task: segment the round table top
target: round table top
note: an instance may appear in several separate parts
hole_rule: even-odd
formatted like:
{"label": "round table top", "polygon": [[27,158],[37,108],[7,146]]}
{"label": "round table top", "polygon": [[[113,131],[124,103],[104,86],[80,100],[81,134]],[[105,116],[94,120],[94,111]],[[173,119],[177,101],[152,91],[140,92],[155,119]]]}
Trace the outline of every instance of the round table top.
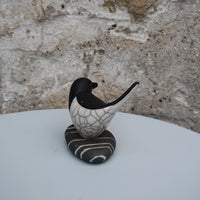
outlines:
{"label": "round table top", "polygon": [[116,150],[110,159],[104,163],[98,165],[94,165],[86,163],[73,156],[69,150],[65,142],[64,133],[66,129],[71,123],[68,110],[64,109],[56,110],[44,110],[9,114],[0,116],[0,199],[5,200],[11,200],[15,199],[22,200],[95,200],[123,200],[190,200],[200,200],[200,134],[191,131],[175,125],[158,120],[130,114],[121,113],[117,113],[111,122],[108,128],[115,136],[117,143]]}

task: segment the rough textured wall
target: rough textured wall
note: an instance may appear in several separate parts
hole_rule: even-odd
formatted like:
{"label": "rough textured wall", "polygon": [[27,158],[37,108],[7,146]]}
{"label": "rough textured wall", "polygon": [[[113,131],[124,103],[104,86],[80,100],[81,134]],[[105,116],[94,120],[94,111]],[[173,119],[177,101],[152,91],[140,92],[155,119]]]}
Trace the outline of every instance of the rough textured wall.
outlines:
{"label": "rough textured wall", "polygon": [[67,108],[69,88],[73,80],[81,76],[89,77],[100,84],[95,93],[106,102],[115,99],[134,81],[140,81],[140,86],[135,93],[134,97],[127,102],[121,110],[124,111],[166,120],[200,132],[200,23],[200,2],[195,0],[187,0],[127,1],[79,0],[0,0],[0,72],[1,84],[0,89],[1,113],[7,113],[28,110],[55,108]]}

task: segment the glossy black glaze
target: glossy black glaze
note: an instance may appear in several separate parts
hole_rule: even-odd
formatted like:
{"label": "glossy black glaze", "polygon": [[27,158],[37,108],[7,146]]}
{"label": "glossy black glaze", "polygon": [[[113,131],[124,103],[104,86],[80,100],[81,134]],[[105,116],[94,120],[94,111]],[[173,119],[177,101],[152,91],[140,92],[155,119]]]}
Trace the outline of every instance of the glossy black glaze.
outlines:
{"label": "glossy black glaze", "polygon": [[102,108],[116,104],[120,101],[127,95],[128,95],[131,90],[137,85],[140,83],[138,82],[136,82],[131,85],[119,98],[112,102],[106,104],[106,103],[101,100],[97,97],[92,94],[92,89],[96,88],[98,85],[97,83],[93,83],[93,82],[86,78],[80,78],[76,80],[72,84],[69,97],[69,108],[70,108],[72,101],[76,96],[79,103],[79,104],[85,108],[92,109],[98,109]]}

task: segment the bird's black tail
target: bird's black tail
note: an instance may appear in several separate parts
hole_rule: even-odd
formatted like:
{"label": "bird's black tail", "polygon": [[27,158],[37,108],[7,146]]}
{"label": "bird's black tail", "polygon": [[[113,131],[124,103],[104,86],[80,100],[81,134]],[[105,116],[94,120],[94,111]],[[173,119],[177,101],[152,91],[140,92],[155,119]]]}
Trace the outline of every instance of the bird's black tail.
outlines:
{"label": "bird's black tail", "polygon": [[120,103],[118,102],[123,102],[127,100],[129,98],[129,94],[133,91],[133,87],[134,88],[140,83],[138,82],[134,82],[120,97],[114,101],[110,103],[108,103],[106,107],[109,106],[110,106]]}

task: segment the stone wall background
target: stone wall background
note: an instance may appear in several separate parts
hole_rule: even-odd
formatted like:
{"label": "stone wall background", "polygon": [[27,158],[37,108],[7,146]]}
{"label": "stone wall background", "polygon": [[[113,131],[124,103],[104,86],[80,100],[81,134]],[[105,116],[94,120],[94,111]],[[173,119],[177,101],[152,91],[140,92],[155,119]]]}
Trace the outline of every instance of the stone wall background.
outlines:
{"label": "stone wall background", "polygon": [[68,95],[70,86],[75,79],[82,76],[88,77],[92,80],[98,82],[99,86],[94,92],[105,101],[113,100],[126,90],[132,82],[137,81],[141,83],[134,95],[123,107],[121,111],[133,113],[172,122],[196,131],[200,132],[200,22],[200,2],[196,0],[157,0],[125,1],[79,0],[0,0],[0,7],[0,99],[1,105],[0,110],[1,114],[21,111],[41,109],[60,108],[67,108]]}

